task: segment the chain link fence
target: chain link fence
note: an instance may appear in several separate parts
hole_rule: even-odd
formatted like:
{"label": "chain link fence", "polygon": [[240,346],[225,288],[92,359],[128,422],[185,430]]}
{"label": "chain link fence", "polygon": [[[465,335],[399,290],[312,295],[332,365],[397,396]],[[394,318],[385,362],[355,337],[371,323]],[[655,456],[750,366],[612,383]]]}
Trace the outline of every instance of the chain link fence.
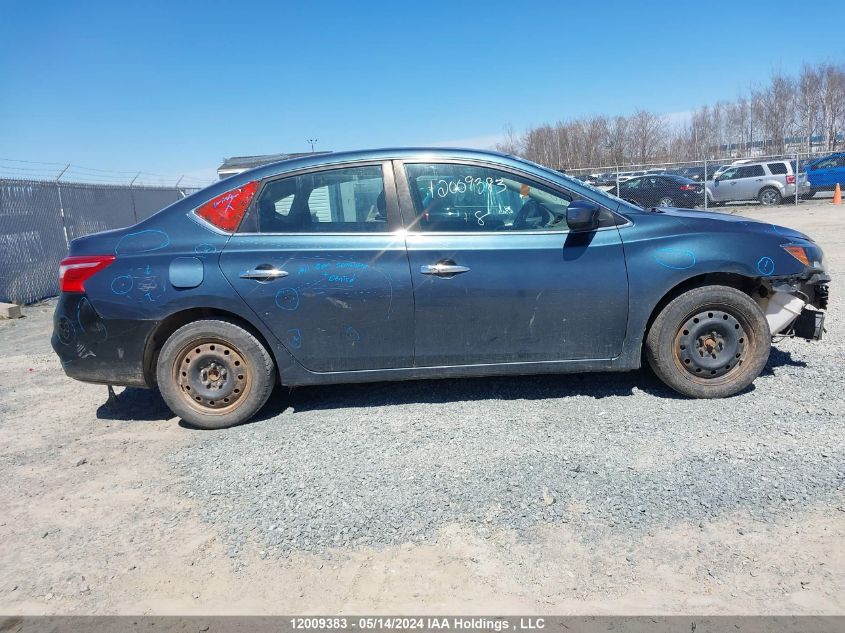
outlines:
{"label": "chain link fence", "polygon": [[129,226],[144,219],[194,191],[175,187],[151,187],[29,180],[0,179],[0,301],[27,304],[58,294],[58,264],[67,255],[69,242],[75,238],[96,232]]}

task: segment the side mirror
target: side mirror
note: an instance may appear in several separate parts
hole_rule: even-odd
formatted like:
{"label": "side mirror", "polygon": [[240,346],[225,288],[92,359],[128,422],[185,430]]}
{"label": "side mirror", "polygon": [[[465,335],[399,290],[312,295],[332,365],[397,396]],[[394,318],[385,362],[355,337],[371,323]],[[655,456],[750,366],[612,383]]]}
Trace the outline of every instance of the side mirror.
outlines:
{"label": "side mirror", "polygon": [[601,207],[595,202],[588,200],[578,200],[573,202],[567,207],[566,214],[567,225],[571,231],[595,231],[599,226],[599,218],[601,211]]}

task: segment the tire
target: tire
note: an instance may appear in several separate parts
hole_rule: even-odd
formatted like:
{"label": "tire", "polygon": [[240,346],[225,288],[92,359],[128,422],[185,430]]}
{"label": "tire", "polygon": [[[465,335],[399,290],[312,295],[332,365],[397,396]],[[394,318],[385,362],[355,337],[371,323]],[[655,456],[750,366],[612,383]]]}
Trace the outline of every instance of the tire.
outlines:
{"label": "tire", "polygon": [[732,287],[712,285],[693,289],[675,298],[662,309],[654,321],[646,337],[646,357],[653,370],[665,384],[681,394],[696,398],[717,398],[731,396],[745,389],[761,372],[769,358],[771,339],[768,323],[758,305],[746,294]]}
{"label": "tire", "polygon": [[190,425],[204,429],[221,429],[246,422],[267,402],[275,383],[275,365],[271,356],[260,341],[251,333],[236,323],[222,320],[199,320],[181,327],[170,336],[161,348],[156,371],[158,386],[164,400],[172,411]]}
{"label": "tire", "polygon": [[663,196],[658,202],[657,206],[662,207],[675,207],[674,202],[672,198],[668,196]]}
{"label": "tire", "polygon": [[762,206],[773,206],[781,204],[782,200],[782,197],[779,191],[774,187],[763,187],[758,194],[758,200]]}

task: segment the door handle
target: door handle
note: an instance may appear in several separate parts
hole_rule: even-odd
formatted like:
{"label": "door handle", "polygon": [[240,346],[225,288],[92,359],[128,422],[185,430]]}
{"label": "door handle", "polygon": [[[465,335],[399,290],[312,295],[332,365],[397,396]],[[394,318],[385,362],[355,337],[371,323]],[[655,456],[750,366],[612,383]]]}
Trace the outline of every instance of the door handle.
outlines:
{"label": "door handle", "polygon": [[439,262],[433,265],[423,265],[419,268],[421,273],[442,276],[451,276],[470,271],[470,268],[467,267],[445,262]]}
{"label": "door handle", "polygon": [[284,277],[289,275],[289,272],[271,267],[265,268],[258,267],[255,269],[245,271],[240,274],[240,278],[244,279],[265,280],[269,280]]}

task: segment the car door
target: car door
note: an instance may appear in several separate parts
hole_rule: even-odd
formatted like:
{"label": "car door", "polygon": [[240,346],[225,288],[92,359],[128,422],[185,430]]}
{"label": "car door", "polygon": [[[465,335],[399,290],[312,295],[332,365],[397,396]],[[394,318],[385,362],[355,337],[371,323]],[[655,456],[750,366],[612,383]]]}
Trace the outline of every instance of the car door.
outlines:
{"label": "car door", "polygon": [[713,199],[717,201],[729,201],[744,200],[756,197],[756,193],[749,196],[750,185],[749,176],[750,172],[747,166],[736,166],[726,169],[714,182],[713,195]]}
{"label": "car door", "polygon": [[663,196],[663,189],[665,185],[663,177],[655,175],[648,175],[643,178],[643,193],[645,198],[645,202],[644,206],[648,208],[654,207],[658,205],[660,200]]}
{"label": "car door", "polygon": [[319,372],[410,367],[413,363],[413,295],[404,238],[394,230],[400,225],[392,169],[380,162],[323,168],[273,178],[263,182],[241,226],[222,251],[220,264],[226,277],[246,303],[306,369]]}
{"label": "car door", "polygon": [[415,365],[430,366],[612,358],[620,353],[627,328],[628,286],[624,255],[617,223],[625,220],[605,209],[600,229],[589,233],[569,233],[565,218],[566,208],[578,195],[522,173],[471,161],[452,162],[398,162],[396,171],[415,298]]}
{"label": "car door", "polygon": [[757,198],[767,175],[762,165],[748,165],[740,167],[736,188],[737,200],[752,200]]}

